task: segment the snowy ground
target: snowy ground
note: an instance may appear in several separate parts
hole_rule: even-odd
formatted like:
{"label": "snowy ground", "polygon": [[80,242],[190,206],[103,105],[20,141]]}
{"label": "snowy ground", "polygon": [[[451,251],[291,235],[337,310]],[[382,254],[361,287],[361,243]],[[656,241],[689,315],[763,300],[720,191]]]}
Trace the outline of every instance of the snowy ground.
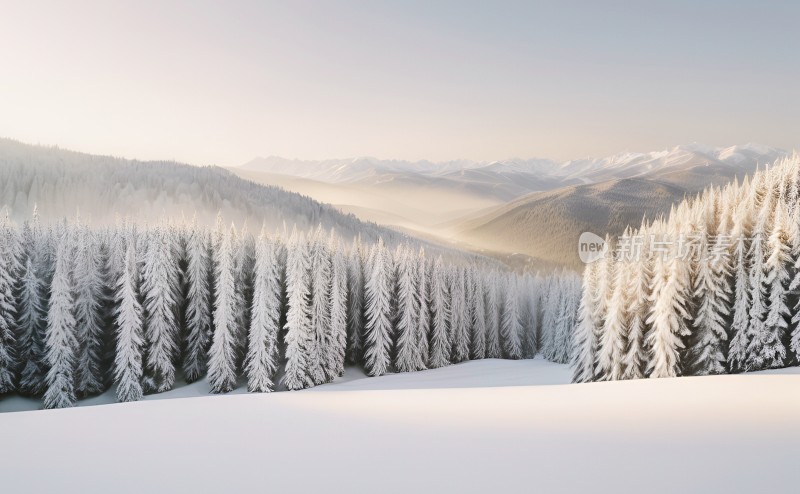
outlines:
{"label": "snowy ground", "polygon": [[[566,367],[541,361],[486,360],[418,373],[360,379],[353,370],[340,382],[301,392],[153,400],[128,404],[0,414],[0,472],[4,492],[165,492],[549,492],[792,492],[796,486],[797,446],[800,442],[800,375],[795,368],[767,374],[634,381],[562,386],[569,376]],[[172,397],[203,394],[202,383],[172,391]]]}

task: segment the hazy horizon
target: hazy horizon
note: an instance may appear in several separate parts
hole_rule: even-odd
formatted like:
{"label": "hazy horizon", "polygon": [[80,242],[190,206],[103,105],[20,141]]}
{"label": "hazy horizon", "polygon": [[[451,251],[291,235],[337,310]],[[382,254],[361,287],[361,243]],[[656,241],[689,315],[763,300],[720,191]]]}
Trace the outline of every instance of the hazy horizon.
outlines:
{"label": "hazy horizon", "polygon": [[721,147],[752,142],[787,150],[800,148],[800,103],[793,88],[800,72],[792,53],[800,38],[792,23],[800,13],[799,5],[712,1],[659,4],[573,2],[569,3],[375,2],[335,3],[293,2],[142,2],[20,3],[6,6],[0,25],[0,43],[9,48],[0,71],[0,134],[20,141],[143,160],[168,159],[199,165],[238,166],[260,155],[309,160],[372,156],[382,159],[446,161],[546,158],[556,160],[609,156],[627,150],[645,152],[696,142]]}

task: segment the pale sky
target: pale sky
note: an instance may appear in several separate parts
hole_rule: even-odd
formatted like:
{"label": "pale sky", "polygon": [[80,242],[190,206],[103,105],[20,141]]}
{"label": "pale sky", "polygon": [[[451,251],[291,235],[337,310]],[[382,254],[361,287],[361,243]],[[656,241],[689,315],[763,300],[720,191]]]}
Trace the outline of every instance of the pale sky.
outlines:
{"label": "pale sky", "polygon": [[587,2],[417,1],[97,1],[0,1],[0,136],[89,152],[144,159],[172,159],[195,164],[238,165],[260,154],[309,159],[373,156],[381,158],[445,160],[459,158],[489,160],[516,157],[574,158],[663,149],[680,143],[699,142],[718,146],[754,142],[788,149],[800,148],[800,28],[800,3],[752,1]]}

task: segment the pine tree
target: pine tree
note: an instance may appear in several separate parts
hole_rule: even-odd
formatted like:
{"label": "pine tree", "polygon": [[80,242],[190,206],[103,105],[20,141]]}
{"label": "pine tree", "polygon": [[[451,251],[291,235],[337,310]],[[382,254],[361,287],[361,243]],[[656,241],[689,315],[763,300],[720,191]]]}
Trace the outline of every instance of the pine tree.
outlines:
{"label": "pine tree", "polygon": [[16,342],[14,337],[16,321],[16,312],[14,290],[19,270],[19,247],[15,229],[6,211],[5,217],[0,222],[0,395],[11,392],[15,389],[15,371],[17,364],[15,349]]}
{"label": "pine tree", "polygon": [[280,321],[280,295],[279,276],[275,244],[263,230],[255,246],[254,287],[249,334],[249,343],[245,369],[248,377],[248,391],[253,392],[269,392],[273,390],[274,380],[278,365],[278,333]]}
{"label": "pine tree", "polygon": [[420,247],[417,260],[416,275],[417,296],[418,313],[415,319],[416,323],[416,328],[414,338],[415,344],[413,361],[418,363],[419,369],[426,369],[429,358],[430,311],[429,300],[429,287],[430,285],[428,264],[424,249]]}
{"label": "pine tree", "polygon": [[411,257],[407,246],[400,246],[396,255],[397,263],[397,295],[398,301],[397,328],[395,368],[398,372],[411,372],[423,369],[425,365],[417,351],[418,343],[418,323],[417,319],[420,315],[417,280],[417,265]]}
{"label": "pine tree", "polygon": [[237,311],[239,302],[237,299],[235,253],[233,243],[235,239],[235,228],[232,224],[229,233],[222,235],[218,249],[215,253],[215,304],[213,314],[214,329],[211,346],[209,351],[208,372],[208,377],[212,393],[227,393],[235,388],[237,377],[236,373],[238,328]]}
{"label": "pine tree", "polygon": [[290,390],[296,390],[305,388],[315,385],[309,374],[309,349],[314,343],[314,335],[311,323],[311,313],[310,302],[311,292],[310,267],[307,246],[303,235],[294,230],[287,246],[287,255],[286,278],[288,306],[285,328],[286,360],[285,372],[283,378],[284,385]]}
{"label": "pine tree", "polygon": [[488,277],[487,282],[486,319],[486,358],[501,358],[502,354],[501,351],[499,335],[500,329],[500,310],[499,277],[498,272],[492,272]]}
{"label": "pine tree", "polygon": [[628,275],[628,284],[627,311],[629,318],[627,340],[627,346],[623,360],[623,370],[622,379],[637,379],[645,377],[646,355],[644,341],[645,336],[648,330],[646,323],[649,292],[651,278],[650,261],[648,251],[644,249],[643,256],[639,262],[627,263]]}
{"label": "pine tree", "polygon": [[521,335],[522,331],[519,308],[519,299],[517,289],[517,281],[515,276],[509,275],[504,284],[505,292],[503,309],[501,321],[501,333],[505,357],[512,359],[518,359],[522,358],[522,342]]}
{"label": "pine tree", "polygon": [[116,352],[114,364],[114,373],[118,400],[124,402],[141,400],[143,396],[143,361],[142,354],[144,342],[143,337],[143,328],[142,309],[135,284],[136,258],[134,251],[135,244],[131,241],[125,251],[123,262],[124,266],[117,281],[115,298],[116,304],[115,312],[116,342]]}
{"label": "pine tree", "polygon": [[747,257],[748,248],[746,242],[746,218],[745,213],[741,208],[736,214],[732,235],[734,242],[733,262],[734,266],[734,283],[735,287],[733,309],[733,318],[731,329],[730,345],[728,355],[729,368],[733,371],[741,371],[746,369],[747,349],[749,345],[748,331],[750,303]]}
{"label": "pine tree", "polygon": [[434,368],[446,366],[450,363],[450,343],[448,322],[450,318],[449,295],[447,289],[447,275],[441,255],[434,262],[431,284],[431,297],[432,327],[429,362],[430,367]]}
{"label": "pine tree", "polygon": [[78,225],[75,234],[76,245],[73,270],[74,288],[74,313],[76,321],[76,336],[78,343],[75,392],[80,397],[103,392],[103,372],[101,360],[103,349],[104,322],[102,313],[104,276],[102,270],[103,263],[98,250],[98,245],[87,225]]}
{"label": "pine tree", "polygon": [[751,303],[749,313],[749,324],[747,328],[747,334],[748,344],[745,365],[746,370],[760,370],[765,368],[768,364],[766,352],[771,339],[771,330],[766,326],[767,300],[767,274],[765,262],[765,220],[759,220],[754,230],[749,256],[751,260],[751,264],[748,279],[748,285]]}
{"label": "pine tree", "polygon": [[330,344],[331,324],[330,312],[331,306],[331,258],[327,242],[320,226],[314,236],[311,247],[311,273],[312,277],[311,292],[311,318],[314,337],[309,362],[309,371],[315,384],[321,384],[331,380],[335,374],[335,370],[328,368]]}
{"label": "pine tree", "polygon": [[347,328],[348,332],[347,345],[347,360],[354,364],[360,362],[363,356],[363,343],[364,313],[363,309],[364,273],[360,239],[355,239],[350,250],[348,266],[348,309]]}
{"label": "pine tree", "polygon": [[177,267],[173,259],[169,239],[165,231],[158,229],[147,236],[148,242],[146,255],[144,259],[141,286],[144,298],[146,355],[144,371],[145,392],[163,392],[172,388],[175,380],[175,361],[178,350],[178,329],[176,319],[176,304],[174,296],[178,279]]}
{"label": "pine tree", "polygon": [[210,281],[211,277],[211,255],[208,234],[194,222],[191,228],[187,246],[187,258],[186,281],[187,288],[186,307],[186,336],[183,369],[185,378],[188,383],[195,382],[206,373],[209,345],[211,334],[212,313]]}
{"label": "pine tree", "polygon": [[650,314],[646,322],[651,326],[651,330],[646,337],[646,341],[651,353],[647,371],[650,378],[675,377],[681,374],[680,350],[685,348],[681,338],[689,333],[685,320],[689,316],[686,310],[686,302],[682,283],[683,270],[679,260],[674,256],[668,260],[661,258],[656,258],[652,283],[652,304]]}
{"label": "pine tree", "polygon": [[572,382],[578,383],[591,382],[595,380],[595,364],[597,348],[597,341],[596,336],[599,332],[595,325],[594,311],[596,279],[597,268],[600,262],[596,261],[586,265],[584,269],[581,297],[578,320],[578,324],[573,335],[574,343],[574,349],[572,362],[573,372]]}
{"label": "pine tree", "polygon": [[472,282],[469,288],[473,294],[474,308],[472,311],[472,323],[473,331],[471,339],[471,354],[473,359],[482,359],[486,357],[486,342],[487,336],[485,295],[483,273],[474,272],[472,278]]}
{"label": "pine tree", "polygon": [[629,324],[627,308],[629,283],[627,277],[627,269],[624,261],[610,262],[608,276],[613,280],[611,284],[611,296],[609,300],[605,318],[598,344],[596,373],[601,380],[620,380],[625,372],[624,365],[624,357],[627,344],[627,336]]}
{"label": "pine tree", "polygon": [[389,253],[384,245],[383,240],[379,238],[378,242],[372,249],[365,289],[366,296],[365,360],[367,373],[372,376],[382,375],[389,372],[391,361],[390,354],[392,338],[391,315],[391,286],[392,272]]}
{"label": "pine tree", "polygon": [[46,385],[45,378],[47,370],[45,355],[46,301],[44,276],[47,269],[46,263],[45,240],[38,219],[38,213],[35,207],[32,220],[24,226],[22,241],[28,250],[21,276],[21,281],[17,298],[18,360],[21,365],[19,376],[19,392],[24,395],[37,396],[44,392]]}
{"label": "pine tree", "polygon": [[723,265],[726,260],[713,258],[709,253],[707,234],[703,229],[700,233],[700,256],[697,263],[693,289],[695,298],[701,302],[694,319],[695,335],[695,341],[692,347],[692,352],[694,373],[699,375],[720,374],[725,371],[725,358],[723,352],[723,346],[727,336],[725,326],[725,319],[729,313],[727,306],[729,287]]}
{"label": "pine tree", "polygon": [[452,348],[452,358],[453,362],[461,362],[469,359],[469,341],[470,334],[468,325],[469,323],[469,315],[466,304],[465,281],[465,275],[464,270],[456,267],[451,277],[451,326]]}
{"label": "pine tree", "polygon": [[787,268],[791,259],[788,228],[785,215],[786,207],[782,197],[777,204],[771,233],[767,241],[767,258],[765,263],[766,275],[765,282],[768,288],[767,297],[768,308],[765,323],[767,330],[766,339],[763,350],[766,368],[776,368],[782,366],[786,357],[786,349],[784,341],[788,325],[786,317],[790,312],[787,302],[787,286],[789,282],[790,276]]}
{"label": "pine tree", "polygon": [[47,319],[46,342],[46,356],[49,369],[47,375],[47,387],[43,400],[45,408],[60,408],[74,406],[76,399],[74,388],[77,343],[75,326],[73,292],[70,270],[71,259],[70,252],[70,238],[65,230],[59,237],[54,273],[50,289],[50,300]]}
{"label": "pine tree", "polygon": [[332,377],[341,377],[344,373],[344,368],[347,344],[347,309],[348,305],[347,294],[347,281],[348,277],[347,262],[342,244],[338,239],[331,238],[331,248],[332,256],[330,325],[331,334],[330,341],[330,348],[328,352],[328,367],[332,373]]}

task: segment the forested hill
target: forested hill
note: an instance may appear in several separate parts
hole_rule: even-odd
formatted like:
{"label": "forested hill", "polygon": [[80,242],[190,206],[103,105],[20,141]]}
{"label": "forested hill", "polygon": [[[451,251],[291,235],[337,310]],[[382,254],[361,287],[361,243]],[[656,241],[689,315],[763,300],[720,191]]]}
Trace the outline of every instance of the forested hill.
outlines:
{"label": "forested hill", "polygon": [[371,223],[367,223],[307,197],[278,188],[252,183],[216,166],[199,167],[167,161],[139,161],[87,154],[50,147],[28,145],[13,140],[0,138],[0,206],[7,206],[13,219],[27,219],[36,205],[43,220],[79,216],[96,224],[113,223],[119,216],[130,216],[139,221],[153,222],[165,217],[196,216],[200,223],[210,225],[219,212],[227,220],[256,231],[265,223],[269,229],[297,226],[303,231],[321,224],[326,229],[335,228],[338,233],[346,238],[359,234],[367,241],[382,236],[387,243],[396,244],[404,235]]}

